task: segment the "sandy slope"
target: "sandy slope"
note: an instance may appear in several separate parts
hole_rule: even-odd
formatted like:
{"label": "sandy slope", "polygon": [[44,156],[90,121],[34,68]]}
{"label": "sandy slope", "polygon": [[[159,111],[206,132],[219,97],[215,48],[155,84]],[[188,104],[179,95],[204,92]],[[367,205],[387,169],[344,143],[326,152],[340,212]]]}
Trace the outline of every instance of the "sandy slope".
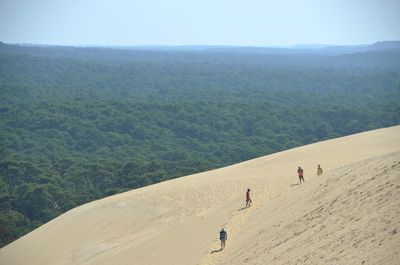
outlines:
{"label": "sandy slope", "polygon": [[[0,250],[0,264],[52,264],[232,264],[363,264],[393,264],[400,259],[400,196],[400,126],[396,126],[332,140],[289,150],[227,167],[166,182],[110,197],[75,208]],[[225,225],[229,234],[227,249],[218,253],[218,230]],[[248,209],[243,209],[245,189],[252,188],[254,205]],[[305,169],[306,184],[297,185],[296,169],[299,164]],[[325,171],[322,177],[315,176],[317,162],[321,164]]]}
{"label": "sandy slope", "polygon": [[386,264],[400,264],[400,152],[394,153],[358,162],[330,172],[325,176],[303,185],[294,186],[289,196],[282,196],[269,202],[259,209],[240,227],[242,232],[238,234],[224,252],[211,254],[203,259],[203,264]]}

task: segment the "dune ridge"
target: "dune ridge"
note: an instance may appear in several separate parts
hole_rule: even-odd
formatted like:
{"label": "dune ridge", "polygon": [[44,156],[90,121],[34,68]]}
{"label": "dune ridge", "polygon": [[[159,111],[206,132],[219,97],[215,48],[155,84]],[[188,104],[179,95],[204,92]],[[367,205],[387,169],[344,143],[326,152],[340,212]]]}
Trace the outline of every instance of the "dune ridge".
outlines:
{"label": "dune ridge", "polygon": [[[172,180],[98,200],[73,209],[0,250],[0,264],[178,264],[322,264],[348,264],[352,263],[379,264],[393,264],[399,257],[399,193],[400,125],[331,140],[292,149],[218,169]],[[223,226],[227,228],[229,238],[225,251],[219,252],[218,230]],[[247,188],[252,188],[253,206],[244,210],[244,193]],[[305,169],[305,184],[297,185],[296,171],[298,164]],[[323,176],[316,177],[316,164],[321,164],[324,170]],[[355,228],[365,225],[366,231]],[[360,199],[365,200],[364,204],[355,203]],[[342,240],[342,244],[334,245],[337,240]],[[367,197],[358,194],[375,194]],[[366,239],[357,237],[361,233]]]}

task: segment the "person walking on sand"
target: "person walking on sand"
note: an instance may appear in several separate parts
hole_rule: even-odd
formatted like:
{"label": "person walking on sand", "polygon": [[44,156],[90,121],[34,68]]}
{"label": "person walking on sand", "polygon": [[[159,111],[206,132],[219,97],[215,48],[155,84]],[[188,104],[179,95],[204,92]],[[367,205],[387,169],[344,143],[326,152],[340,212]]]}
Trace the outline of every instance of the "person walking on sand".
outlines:
{"label": "person walking on sand", "polygon": [[250,189],[247,189],[246,196],[246,208],[251,206],[252,201],[250,197]]}
{"label": "person walking on sand", "polygon": [[220,232],[221,249],[222,251],[225,247],[225,242],[227,239],[227,233],[224,229],[223,227],[222,230]]}
{"label": "person walking on sand", "polygon": [[305,182],[303,174],[304,174],[304,171],[303,170],[299,165],[298,169],[297,173],[298,173],[300,183],[301,185],[301,181]]}
{"label": "person walking on sand", "polygon": [[323,174],[323,171],[319,164],[318,165],[317,172],[317,176],[319,176]]}

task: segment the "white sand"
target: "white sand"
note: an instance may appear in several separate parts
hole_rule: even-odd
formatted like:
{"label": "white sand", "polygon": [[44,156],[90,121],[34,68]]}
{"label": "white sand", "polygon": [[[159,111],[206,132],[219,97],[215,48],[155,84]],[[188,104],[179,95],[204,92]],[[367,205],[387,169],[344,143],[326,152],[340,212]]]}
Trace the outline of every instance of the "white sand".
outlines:
{"label": "white sand", "polygon": [[[188,176],[113,196],[75,208],[0,250],[0,264],[4,265],[111,264],[172,264],[176,265],[215,264],[400,264],[400,126],[396,126],[332,140],[285,151],[216,170]],[[216,252],[219,247],[218,232],[223,225],[228,231],[227,247],[224,251]],[[246,188],[252,188],[253,206],[243,210]],[[305,184],[299,185],[296,172],[299,164],[305,171]],[[319,162],[325,171],[322,176],[316,177],[316,167]]]}

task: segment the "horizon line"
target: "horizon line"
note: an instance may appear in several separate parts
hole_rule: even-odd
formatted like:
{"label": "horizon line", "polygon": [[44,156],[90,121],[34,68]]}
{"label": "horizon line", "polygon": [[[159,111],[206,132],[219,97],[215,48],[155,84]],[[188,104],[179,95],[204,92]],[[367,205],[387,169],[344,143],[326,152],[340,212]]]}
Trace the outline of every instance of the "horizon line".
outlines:
{"label": "horizon line", "polygon": [[111,48],[115,47],[118,48],[141,47],[177,47],[175,48],[184,47],[216,47],[239,48],[279,48],[283,49],[288,48],[305,48],[314,49],[330,47],[368,46],[383,42],[400,42],[400,40],[383,40],[370,43],[348,44],[335,44],[313,43],[300,43],[288,45],[247,45],[225,44],[49,44],[41,43],[19,42],[5,42],[0,40],[1,44],[13,45],[24,46],[31,46],[54,47],[69,47],[92,48]]}

